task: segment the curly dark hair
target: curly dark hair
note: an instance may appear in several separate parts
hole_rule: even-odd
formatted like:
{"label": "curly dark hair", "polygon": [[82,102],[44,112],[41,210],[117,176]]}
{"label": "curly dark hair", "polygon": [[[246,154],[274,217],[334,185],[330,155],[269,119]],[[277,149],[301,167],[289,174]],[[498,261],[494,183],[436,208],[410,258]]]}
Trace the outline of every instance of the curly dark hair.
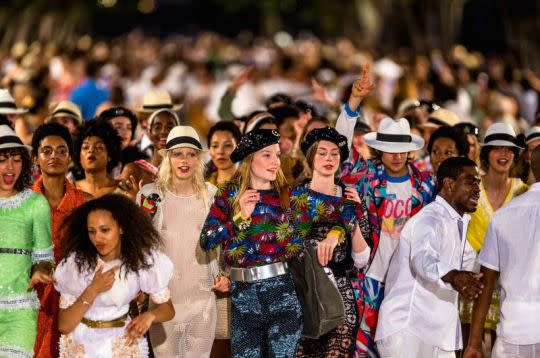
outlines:
{"label": "curly dark hair", "polygon": [[149,216],[139,207],[125,196],[117,194],[109,194],[87,202],[73,211],[63,222],[61,227],[62,239],[62,260],[67,259],[71,254],[75,254],[75,261],[80,273],[94,269],[97,263],[98,252],[90,240],[87,229],[87,220],[90,213],[100,210],[108,211],[124,233],[120,239],[122,265],[126,267],[126,272],[132,272],[136,273],[140,270],[148,268],[154,263],[149,261],[150,250],[162,247],[162,241],[158,232],[154,227]]}
{"label": "curly dark hair", "polygon": [[32,137],[32,153],[34,157],[38,157],[38,150],[41,142],[45,137],[52,136],[59,136],[65,141],[69,151],[69,155],[73,155],[73,144],[71,136],[67,128],[59,123],[52,122],[40,125],[35,131]]}
{"label": "curly dark hair", "polygon": [[429,141],[427,145],[427,151],[431,154],[435,141],[440,138],[447,138],[452,140],[455,144],[459,156],[466,156],[469,151],[469,146],[466,135],[460,130],[458,128],[446,126],[441,126],[434,131],[431,135]]}
{"label": "curly dark hair", "polygon": [[116,167],[120,161],[121,149],[121,139],[116,131],[108,121],[107,121],[98,117],[91,120],[86,121],[78,128],[74,143],[74,152],[73,159],[76,165],[80,170],[84,171],[81,165],[80,156],[82,145],[85,139],[92,136],[98,137],[102,139],[107,149],[107,154],[110,159],[107,165],[107,173],[111,173],[114,167]]}
{"label": "curly dark hair", "polygon": [[22,169],[20,175],[14,185],[14,189],[18,192],[30,187],[32,183],[32,160],[29,152],[26,148],[22,147],[17,147],[15,148],[10,148],[0,149],[0,155],[5,155],[10,156],[21,155],[22,161]]}

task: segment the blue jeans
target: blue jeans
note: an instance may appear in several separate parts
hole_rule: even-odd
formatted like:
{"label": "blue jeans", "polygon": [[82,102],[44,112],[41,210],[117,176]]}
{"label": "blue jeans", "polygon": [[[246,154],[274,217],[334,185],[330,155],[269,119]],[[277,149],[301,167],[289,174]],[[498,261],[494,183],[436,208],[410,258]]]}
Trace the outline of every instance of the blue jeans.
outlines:
{"label": "blue jeans", "polygon": [[294,357],[302,331],[302,312],[290,273],[272,278],[251,282],[232,282],[232,291],[231,343],[233,357],[238,358],[275,357]]}

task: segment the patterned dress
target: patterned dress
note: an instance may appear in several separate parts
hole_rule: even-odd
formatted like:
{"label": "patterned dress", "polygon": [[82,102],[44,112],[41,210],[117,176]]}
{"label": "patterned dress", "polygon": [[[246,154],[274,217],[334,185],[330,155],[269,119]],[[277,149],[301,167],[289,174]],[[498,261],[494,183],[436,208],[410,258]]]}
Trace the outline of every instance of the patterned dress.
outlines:
{"label": "patterned dress", "polygon": [[355,350],[355,344],[358,325],[358,314],[352,285],[348,276],[353,270],[351,234],[359,223],[364,237],[369,237],[369,224],[364,211],[366,206],[341,198],[341,186],[337,196],[330,196],[310,190],[303,186],[298,186],[292,194],[292,205],[293,215],[298,216],[302,230],[306,232],[306,243],[315,246],[324,239],[331,228],[335,226],[340,226],[344,228],[348,238],[343,244],[335,247],[332,260],[328,263],[328,267],[336,281],[338,289],[342,297],[346,314],[344,323],[318,339],[301,338],[296,357],[352,357]]}
{"label": "patterned dress", "polygon": [[53,250],[51,242],[51,221],[49,205],[45,197],[29,189],[25,189],[17,194],[8,198],[0,198],[0,357],[33,357],[39,301],[34,290],[28,288],[32,265],[40,261],[48,261],[53,262]]}
{"label": "patterned dress", "polygon": [[[38,285],[36,289],[40,301],[41,307],[38,317],[37,336],[34,350],[36,358],[58,357],[59,353],[59,342],[60,334],[58,330],[59,295],[52,285]],[[62,221],[76,208],[83,204],[85,200],[83,192],[74,188],[66,178],[65,183],[65,192],[64,196],[56,208],[50,207],[52,223],[52,241],[54,248],[54,254],[55,262],[59,263],[61,257],[60,228]],[[32,190],[38,193],[42,193],[43,178],[39,178],[32,187]]]}

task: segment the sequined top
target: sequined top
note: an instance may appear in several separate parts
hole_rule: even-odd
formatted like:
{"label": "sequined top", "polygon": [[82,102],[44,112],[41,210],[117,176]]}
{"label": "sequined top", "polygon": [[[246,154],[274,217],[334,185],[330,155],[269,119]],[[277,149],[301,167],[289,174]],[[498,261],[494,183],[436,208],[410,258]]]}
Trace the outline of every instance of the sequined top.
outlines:
{"label": "sequined top", "polygon": [[296,229],[296,225],[289,221],[289,216],[281,205],[278,192],[274,189],[268,190],[259,190],[260,198],[251,216],[252,222],[246,230],[240,230],[233,222],[234,213],[232,205],[239,190],[237,182],[229,182],[219,188],[202,229],[200,240],[201,247],[205,250],[210,250],[221,244],[223,248],[223,255],[226,262],[233,267],[244,267],[259,266],[281,261],[287,261],[299,254],[303,248],[303,240]]}
{"label": "sequined top", "polygon": [[0,310],[12,310],[22,308],[39,308],[39,303],[35,291],[28,288],[32,264],[41,261],[53,261],[53,250],[51,242],[51,221],[49,205],[46,199],[43,195],[35,193],[30,189],[26,189],[8,198],[0,198]]}
{"label": "sequined top", "polygon": [[356,226],[360,224],[360,218],[363,218],[364,222],[362,226],[367,224],[367,216],[363,212],[361,204],[346,199],[340,196],[331,196],[308,189],[305,185],[298,185],[293,191],[291,195],[291,208],[299,223],[298,226],[301,233],[311,245],[316,246],[320,241],[324,240],[332,227],[336,226],[340,226],[344,228],[347,238],[343,244],[338,246],[334,250],[332,259],[327,266],[340,276],[344,276],[348,270],[353,269],[353,261],[351,255],[352,245],[351,236]]}

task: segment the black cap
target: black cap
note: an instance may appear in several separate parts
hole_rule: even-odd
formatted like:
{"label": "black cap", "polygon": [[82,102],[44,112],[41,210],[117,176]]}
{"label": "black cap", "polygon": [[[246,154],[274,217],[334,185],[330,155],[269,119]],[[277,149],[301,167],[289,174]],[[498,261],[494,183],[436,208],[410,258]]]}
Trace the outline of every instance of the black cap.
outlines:
{"label": "black cap", "polygon": [[301,149],[305,156],[310,148],[315,142],[323,140],[328,141],[334,143],[339,148],[340,152],[340,162],[345,161],[349,156],[349,149],[347,139],[344,135],[339,134],[334,128],[328,127],[323,128],[318,128],[314,129],[307,134],[304,140],[301,144]]}
{"label": "black cap", "polygon": [[247,156],[273,144],[278,144],[280,139],[280,135],[278,131],[274,129],[254,129],[244,135],[234,150],[231,155],[231,160],[235,163],[240,161],[247,157]]}
{"label": "black cap", "polygon": [[130,120],[132,128],[132,139],[134,139],[135,134],[137,127],[138,121],[137,117],[133,112],[126,108],[119,106],[117,107],[113,107],[106,110],[100,113],[98,117],[109,121],[114,118],[119,117],[126,117]]}

